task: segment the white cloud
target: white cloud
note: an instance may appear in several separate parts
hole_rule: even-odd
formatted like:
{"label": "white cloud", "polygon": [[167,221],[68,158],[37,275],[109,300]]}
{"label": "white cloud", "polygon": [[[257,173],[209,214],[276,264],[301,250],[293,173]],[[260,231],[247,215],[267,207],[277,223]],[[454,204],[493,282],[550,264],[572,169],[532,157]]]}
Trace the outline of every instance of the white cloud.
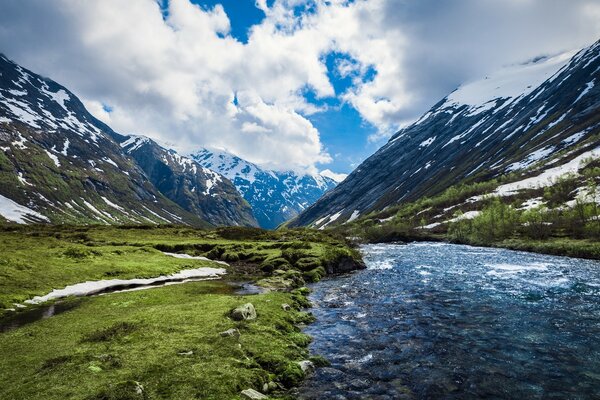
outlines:
{"label": "white cloud", "polygon": [[337,173],[334,172],[329,169],[325,169],[320,172],[321,175],[324,176],[328,177],[339,183],[343,181],[348,175],[349,174]]}
{"label": "white cloud", "polygon": [[[319,99],[335,96],[356,108],[364,120],[378,127],[377,139],[386,137],[403,124],[413,120],[459,84],[508,63],[584,45],[600,37],[599,6],[594,0],[503,0],[441,2],[434,0],[277,0],[269,7],[266,0],[255,1],[267,17],[251,29],[246,45],[229,36],[230,22],[222,6],[205,9],[192,4],[187,0],[170,0],[166,18],[154,0],[114,0],[92,1],[64,0],[4,0],[0,5],[0,48],[9,56],[32,70],[52,77],[80,95],[91,112],[119,132],[144,134],[189,150],[202,146],[223,147],[249,160],[272,167],[316,170],[314,165],[331,161],[316,129],[306,117],[321,109],[305,100],[303,93],[309,87]],[[343,93],[335,93],[324,59],[331,51],[348,56],[335,62],[336,74],[352,78],[353,85]],[[298,15],[296,8],[311,2],[311,11]],[[102,105],[108,105],[112,110],[109,114]]]}

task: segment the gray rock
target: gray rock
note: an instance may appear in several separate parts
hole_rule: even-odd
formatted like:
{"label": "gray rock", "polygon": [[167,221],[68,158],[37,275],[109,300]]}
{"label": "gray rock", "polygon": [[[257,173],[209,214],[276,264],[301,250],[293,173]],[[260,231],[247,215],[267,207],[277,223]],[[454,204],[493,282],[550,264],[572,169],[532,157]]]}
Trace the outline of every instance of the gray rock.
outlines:
{"label": "gray rock", "polygon": [[234,309],[231,313],[231,318],[237,321],[247,320],[251,320],[256,319],[257,316],[255,308],[252,303],[247,303]]}
{"label": "gray rock", "polygon": [[225,337],[240,337],[240,333],[238,329],[232,328],[225,331],[221,332],[220,331],[220,336]]}
{"label": "gray rock", "polygon": [[289,304],[285,303],[283,303],[282,306],[281,306],[284,311],[288,311],[291,310],[291,306]]}
{"label": "gray rock", "polygon": [[313,372],[314,372],[315,368],[314,363],[308,360],[304,360],[297,363],[305,374],[309,374]]}
{"label": "gray rock", "polygon": [[269,398],[265,395],[253,389],[246,389],[241,392],[241,398],[243,399],[252,400],[256,400],[267,399]]}

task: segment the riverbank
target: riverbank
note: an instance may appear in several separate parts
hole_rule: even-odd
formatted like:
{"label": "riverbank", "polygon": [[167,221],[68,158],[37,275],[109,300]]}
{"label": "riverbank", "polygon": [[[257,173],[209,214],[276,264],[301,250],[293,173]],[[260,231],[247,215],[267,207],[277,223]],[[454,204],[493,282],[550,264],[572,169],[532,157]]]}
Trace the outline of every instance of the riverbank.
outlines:
{"label": "riverbank", "polygon": [[[303,380],[308,363],[298,364],[311,358],[307,348],[311,338],[301,332],[301,327],[313,320],[305,309],[309,304],[304,283],[318,281],[322,276],[363,266],[359,253],[331,234],[304,230],[270,232],[248,229],[197,230],[179,227],[147,228],[83,227],[19,227],[0,231],[0,242],[5,250],[0,256],[0,303],[5,316],[23,312],[14,305],[66,286],[89,280],[151,278],[196,268],[225,268],[227,274],[219,281],[194,282],[145,290],[63,300],[74,306],[57,315],[0,334],[0,353],[7,355],[0,360],[1,398],[22,399],[99,399],[148,398],[187,399],[191,398],[238,399],[242,390],[251,389],[269,393],[270,398],[286,398],[287,390]],[[249,281],[267,290],[264,294],[239,296],[231,285],[231,281]],[[231,318],[231,310],[249,302],[256,309],[256,318],[238,321]],[[186,254],[193,257],[179,258],[163,252]],[[221,262],[206,261],[202,257]]]}
{"label": "riverbank", "polygon": [[491,241],[474,240],[467,238],[459,239],[450,235],[446,232],[432,233],[424,230],[416,229],[409,232],[402,230],[397,231],[388,227],[384,227],[379,231],[374,228],[370,230],[368,235],[363,235],[345,227],[336,227],[335,231],[339,234],[351,235],[357,243],[398,243],[421,242],[439,242],[470,245],[475,246],[506,249],[531,252],[532,253],[571,257],[595,260],[600,260],[600,241],[589,239],[581,239],[565,237],[549,237],[542,240],[536,240],[517,236],[501,240]]}

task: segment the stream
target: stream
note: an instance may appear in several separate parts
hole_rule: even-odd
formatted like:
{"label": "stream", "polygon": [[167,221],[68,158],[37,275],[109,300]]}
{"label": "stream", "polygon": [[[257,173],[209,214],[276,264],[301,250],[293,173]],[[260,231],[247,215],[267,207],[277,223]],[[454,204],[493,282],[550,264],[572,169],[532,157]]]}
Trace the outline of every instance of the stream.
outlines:
{"label": "stream", "polygon": [[563,399],[600,399],[600,262],[495,249],[436,243],[415,243],[407,245],[366,245],[362,249],[368,268],[350,275],[324,280],[312,286],[313,312],[318,319],[304,330],[314,338],[310,352],[324,356],[332,362],[330,367],[320,368],[297,391],[301,399]]}

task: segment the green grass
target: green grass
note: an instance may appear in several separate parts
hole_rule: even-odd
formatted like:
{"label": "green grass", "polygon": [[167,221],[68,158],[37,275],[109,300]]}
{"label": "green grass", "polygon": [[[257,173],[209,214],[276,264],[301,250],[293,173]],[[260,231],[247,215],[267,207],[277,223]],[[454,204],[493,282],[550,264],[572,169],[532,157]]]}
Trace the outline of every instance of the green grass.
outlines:
{"label": "green grass", "polygon": [[[284,264],[277,264],[276,268],[302,270],[296,261],[309,257],[318,261],[314,268],[336,257],[337,252],[341,251],[356,259],[361,256],[347,247],[343,241],[330,235],[306,230],[271,232],[254,229],[234,228],[214,230],[202,230],[183,227],[58,227],[38,226],[34,227],[11,227],[0,231],[0,316],[15,303],[20,303],[35,296],[46,294],[54,289],[89,280],[147,278],[173,273],[183,269],[196,268],[202,266],[223,266],[204,261],[174,258],[163,254],[162,251],[184,253],[232,262],[232,266],[229,270],[230,276],[253,280],[258,280],[272,275],[275,268],[261,268],[275,260],[282,259]],[[292,260],[286,260],[284,255],[296,252],[298,257]],[[308,271],[301,271],[312,280],[315,274]]]}
{"label": "green grass", "polygon": [[[310,306],[303,284],[323,278],[327,268],[347,257],[360,263],[360,255],[335,234],[298,229],[273,232],[244,228],[227,228],[204,230],[176,226],[144,227],[4,226],[0,231],[0,324],[19,317],[24,310],[8,311],[13,305],[58,288],[88,280],[158,276],[201,266],[223,266],[212,262],[176,258],[164,255],[163,250],[229,261],[228,273],[222,281],[199,282],[61,301],[67,310],[51,318],[39,320],[0,334],[0,399],[83,399],[87,400],[130,399],[238,399],[241,391],[251,387],[264,393],[263,385],[271,383],[270,398],[287,398],[286,390],[300,383],[304,376],[297,362],[310,357],[307,347],[311,340],[298,327],[313,321],[312,315],[302,309]],[[265,294],[243,297],[235,295],[227,281],[251,280],[272,290]],[[255,321],[235,322],[229,318],[231,309],[251,301],[259,314]],[[232,328],[239,329],[241,337],[222,337],[219,333]],[[321,366],[327,361],[312,357]],[[291,305],[291,310],[283,310],[283,303]]]}
{"label": "green grass", "polygon": [[[220,282],[197,282],[160,288],[85,298],[75,309],[0,335],[0,382],[0,399],[96,399],[127,398],[132,393],[119,393],[129,380],[139,382],[144,388],[145,399],[236,399],[241,390],[251,387],[261,391],[263,384],[272,381],[290,385],[298,382],[290,378],[289,370],[297,372],[295,362],[309,357],[306,348],[308,340],[294,324],[300,313],[295,310],[284,312],[281,307],[282,303],[294,304],[293,294],[274,292],[262,295],[241,297],[230,294],[230,287]],[[226,317],[231,309],[249,301],[255,305],[258,315],[256,321],[237,323]],[[235,327],[241,331],[241,338],[221,337],[218,333]]]}

